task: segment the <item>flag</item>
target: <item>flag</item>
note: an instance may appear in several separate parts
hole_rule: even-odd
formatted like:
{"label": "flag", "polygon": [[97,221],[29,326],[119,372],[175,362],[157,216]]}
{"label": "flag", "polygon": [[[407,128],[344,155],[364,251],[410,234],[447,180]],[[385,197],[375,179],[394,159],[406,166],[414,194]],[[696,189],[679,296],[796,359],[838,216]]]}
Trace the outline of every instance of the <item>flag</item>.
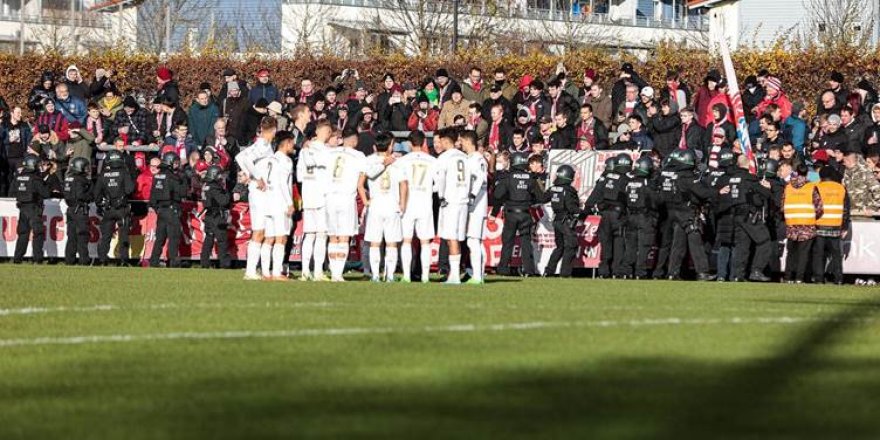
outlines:
{"label": "flag", "polygon": [[755,158],[750,142],[748,127],[745,116],[742,99],[735,71],[727,43],[722,37],[719,41],[720,48],[729,89],[728,94],[731,100],[733,108],[732,109],[736,126],[737,136],[740,142],[742,151],[748,158],[750,162],[749,169],[752,174],[757,174]]}

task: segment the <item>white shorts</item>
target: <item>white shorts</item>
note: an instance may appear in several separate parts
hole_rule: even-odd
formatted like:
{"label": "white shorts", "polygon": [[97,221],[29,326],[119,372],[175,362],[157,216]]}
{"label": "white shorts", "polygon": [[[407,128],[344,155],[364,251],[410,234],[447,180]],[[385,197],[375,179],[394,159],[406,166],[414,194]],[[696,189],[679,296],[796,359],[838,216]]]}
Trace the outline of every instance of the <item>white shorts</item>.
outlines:
{"label": "white shorts", "polygon": [[371,243],[377,243],[382,241],[383,237],[387,243],[397,243],[402,241],[401,216],[399,212],[377,210],[375,211],[371,210],[367,212],[366,228],[364,235],[364,240]]}
{"label": "white shorts", "polygon": [[411,215],[407,213],[402,217],[402,235],[404,239],[411,240],[414,236],[421,240],[432,240],[435,236],[435,231],[432,212],[425,215]]}
{"label": "white shorts", "polygon": [[468,209],[467,205],[453,205],[451,204],[440,208],[438,220],[438,234],[441,239],[446,240],[451,240],[464,241],[466,237],[466,232],[468,216]]}
{"label": "white shorts", "polygon": [[357,235],[358,231],[358,220],[356,202],[352,199],[350,202],[340,203],[330,203],[326,208],[327,230],[329,235],[334,236],[344,236],[351,237]]}
{"label": "white shorts", "polygon": [[322,207],[318,208],[309,208],[303,210],[303,233],[326,233],[328,229],[327,220],[327,211],[326,207]]}
{"label": "white shorts", "polygon": [[286,236],[290,235],[292,227],[292,220],[290,216],[285,213],[279,213],[263,217],[265,220],[265,237],[273,237]]}
{"label": "white shorts", "polygon": [[482,240],[484,236],[485,227],[487,215],[487,210],[483,208],[482,213],[474,212],[469,213],[466,234],[467,238],[473,238]]}
{"label": "white shorts", "polygon": [[265,206],[261,199],[254,200],[252,198],[249,202],[249,213],[251,224],[251,231],[262,231],[266,229],[267,215],[265,211]]}

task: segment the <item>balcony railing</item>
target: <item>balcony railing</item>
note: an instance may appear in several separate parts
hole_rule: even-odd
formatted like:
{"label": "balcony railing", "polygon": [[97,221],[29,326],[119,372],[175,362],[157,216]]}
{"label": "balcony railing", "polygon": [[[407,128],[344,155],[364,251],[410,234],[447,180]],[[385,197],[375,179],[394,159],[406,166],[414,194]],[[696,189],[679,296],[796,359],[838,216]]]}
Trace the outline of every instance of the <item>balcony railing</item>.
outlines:
{"label": "balcony railing", "polygon": [[[669,18],[657,19],[652,17],[636,16],[611,19],[610,14],[590,13],[575,13],[565,10],[556,10],[533,8],[529,7],[524,10],[520,8],[508,9],[496,9],[491,12],[495,17],[534,20],[546,20],[568,22],[580,22],[610,25],[689,30],[698,31],[708,31],[708,17],[700,15],[690,16],[679,18]],[[353,7],[394,9],[410,5],[414,8],[421,8],[430,13],[452,13],[452,1],[394,0],[283,0],[288,4],[316,4]],[[485,15],[489,13],[477,3],[462,2],[459,13],[469,15]]]}
{"label": "balcony railing", "polygon": [[105,28],[109,27],[104,17],[98,14],[86,13],[75,13],[71,16],[70,11],[46,11],[41,15],[26,14],[22,17],[18,12],[14,11],[10,13],[0,13],[0,21],[7,22],[19,22],[23,20],[26,24],[37,24],[61,26],[72,26],[96,28]]}

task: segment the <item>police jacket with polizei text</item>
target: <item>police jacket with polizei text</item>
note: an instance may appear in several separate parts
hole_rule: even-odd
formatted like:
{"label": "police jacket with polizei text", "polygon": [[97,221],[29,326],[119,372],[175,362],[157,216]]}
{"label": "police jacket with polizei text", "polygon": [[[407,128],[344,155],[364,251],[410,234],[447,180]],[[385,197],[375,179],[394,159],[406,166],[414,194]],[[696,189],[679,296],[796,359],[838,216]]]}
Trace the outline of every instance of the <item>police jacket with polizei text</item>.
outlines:
{"label": "police jacket with polizei text", "polygon": [[166,166],[163,166],[158,173],[154,175],[150,195],[149,205],[153,208],[163,208],[171,206],[179,206],[187,194],[187,187],[182,180],[173,170]]}
{"label": "police jacket with polizei text", "polygon": [[614,209],[622,208],[626,202],[626,188],[629,178],[625,175],[614,172],[607,172],[598,179],[595,186],[588,199],[585,207],[597,207],[601,210]]}
{"label": "police jacket with polizei text", "polygon": [[106,208],[116,209],[124,207],[128,204],[128,198],[135,188],[134,182],[126,167],[119,167],[106,170],[100,175],[94,187],[93,199],[100,205],[104,204]]}
{"label": "police jacket with polizei text", "polygon": [[230,204],[230,196],[221,183],[217,182],[212,182],[204,185],[202,193],[203,201],[203,206],[207,216],[212,217],[217,217],[221,216],[223,212],[229,208]]}
{"label": "police jacket with polizei text", "polygon": [[717,199],[717,192],[700,180],[698,175],[693,170],[678,172],[678,178],[675,183],[682,197],[675,201],[668,207],[672,210],[681,211],[692,211],[700,205],[715,202]]}
{"label": "police jacket with polizei text", "polygon": [[770,190],[761,186],[756,176],[751,174],[749,171],[741,168],[734,168],[726,177],[721,179],[718,185],[719,188],[728,187],[730,192],[718,195],[718,205],[717,212],[722,213],[731,213],[735,215],[746,215],[750,212],[760,209],[771,195]]}
{"label": "police jacket with polizei text", "polygon": [[550,204],[553,211],[555,220],[562,220],[569,216],[575,216],[579,214],[580,210],[580,201],[577,191],[570,185],[552,185],[543,195],[541,202]]}
{"label": "police jacket with polizei text", "polygon": [[644,214],[656,212],[658,200],[656,188],[651,178],[647,177],[632,177],[627,183],[625,190],[626,192],[626,209],[629,214]]}
{"label": "police jacket with polizei text", "polygon": [[69,210],[80,210],[87,207],[92,200],[92,191],[89,179],[83,175],[73,175],[65,177],[63,186],[64,198]]}
{"label": "police jacket with polizei text", "polygon": [[50,196],[48,189],[39,173],[28,171],[23,171],[17,175],[12,183],[11,194],[19,204],[42,204],[43,200]]}
{"label": "police jacket with polizei text", "polygon": [[498,180],[495,186],[493,195],[495,202],[492,212],[493,216],[498,214],[502,205],[505,209],[512,210],[526,210],[532,205],[542,198],[542,194],[537,182],[528,171],[522,170],[512,170],[509,174],[505,175],[502,179]]}

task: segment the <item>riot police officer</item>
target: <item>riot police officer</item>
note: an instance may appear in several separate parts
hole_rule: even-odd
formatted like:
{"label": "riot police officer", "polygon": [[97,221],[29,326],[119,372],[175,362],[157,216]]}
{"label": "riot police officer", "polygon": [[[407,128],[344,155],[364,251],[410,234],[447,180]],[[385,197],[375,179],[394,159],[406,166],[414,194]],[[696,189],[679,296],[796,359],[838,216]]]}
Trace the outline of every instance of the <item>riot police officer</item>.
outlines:
{"label": "riot police officer", "polygon": [[221,167],[215,165],[208,168],[203,179],[204,185],[202,190],[203,206],[204,238],[201,253],[201,268],[210,268],[210,258],[216,241],[218,258],[221,268],[230,268],[230,261],[227,249],[228,238],[227,234],[228,222],[228,211],[230,203],[230,197],[224,186]]}
{"label": "riot police officer", "polygon": [[107,265],[109,249],[114,227],[118,236],[120,265],[126,264],[129,253],[130,206],[129,197],[136,188],[128,169],[123,155],[120,151],[114,150],[107,153],[104,170],[97,180],[94,190],[94,199],[102,216],[100,227],[101,237],[98,248],[98,257],[100,265]]}
{"label": "riot police officer", "polygon": [[782,271],[781,261],[784,249],[786,237],[786,227],[783,215],[783,199],[786,183],[778,175],[779,164],[776,160],[768,159],[762,162],[759,173],[763,179],[770,183],[770,189],[771,195],[769,199],[765,201],[764,211],[767,213],[766,218],[767,227],[770,234],[771,246],[770,251],[769,268],[774,277],[782,277]]}
{"label": "riot police officer", "polygon": [[581,217],[585,217],[588,209],[599,212],[601,219],[597,233],[601,249],[601,258],[597,274],[603,279],[612,275],[623,277],[625,273],[623,265],[624,249],[624,206],[626,202],[626,186],[629,180],[627,173],[632,169],[632,160],[630,154],[622,153],[615,158],[610,172],[607,168],[608,164],[606,160],[606,172],[598,180],[587,202]]}
{"label": "riot police officer", "polygon": [[660,171],[657,175],[654,183],[658,191],[658,201],[657,210],[658,218],[656,231],[658,244],[658,250],[652,275],[653,279],[665,279],[671,247],[673,235],[672,221],[669,208],[677,196],[677,184],[678,174],[675,170],[684,151],[677,148],[662,160]]}
{"label": "riot police officer", "polygon": [[744,280],[752,249],[754,245],[754,256],[752,262],[752,270],[748,277],[749,281],[764,282],[771,280],[763,274],[763,269],[767,266],[772,253],[772,245],[770,241],[770,234],[766,224],[766,203],[772,196],[770,183],[763,178],[759,181],[757,177],[749,172],[750,162],[746,156],[742,155],[737,158],[737,166],[728,177],[722,196],[734,201],[733,217],[735,245],[733,259],[733,281],[740,281]]}
{"label": "riot police officer", "polygon": [[43,263],[43,248],[45,237],[45,230],[42,217],[44,199],[49,198],[49,192],[40,174],[39,168],[40,158],[35,155],[28,155],[23,159],[22,168],[12,183],[12,195],[16,199],[19,215],[17,226],[17,232],[18,236],[13,259],[13,264],[21,264],[26,251],[30,237],[32,233],[32,259],[34,263],[39,264]]}
{"label": "riot police officer", "polygon": [[680,154],[676,155],[672,165],[676,178],[671,181],[670,200],[667,204],[667,208],[672,224],[672,241],[670,249],[668,275],[670,279],[680,279],[680,271],[685,257],[689,252],[697,273],[698,281],[710,281],[716,278],[709,273],[708,260],[703,244],[702,235],[702,206],[716,199],[716,192],[701,181],[695,170],[696,164],[695,155],[692,150],[682,150]]}
{"label": "riot police officer", "polygon": [[558,272],[561,277],[570,277],[572,270],[572,262],[578,247],[577,235],[574,228],[580,208],[580,203],[577,191],[571,185],[575,175],[575,169],[568,165],[562,165],[557,169],[556,176],[553,186],[544,195],[542,203],[550,203],[554,214],[553,221],[555,240],[555,248],[551,255],[544,272],[544,276],[551,276],[555,274],[561,258],[561,267]]}
{"label": "riot police officer", "polygon": [[657,220],[657,192],[652,180],[653,161],[650,157],[644,156],[637,160],[633,172],[633,176],[626,185],[626,225],[625,238],[624,271],[626,276],[631,276],[637,279],[645,279],[648,275],[648,255],[654,243]]}
{"label": "riot police officer", "polygon": [[537,274],[532,251],[532,231],[533,223],[529,208],[543,197],[536,182],[528,170],[528,158],[525,154],[517,153],[511,157],[511,172],[501,180],[497,181],[494,191],[495,202],[491,215],[496,216],[503,205],[504,211],[504,223],[502,233],[502,252],[497,272],[502,275],[514,275],[509,263],[512,257],[515,237],[520,237],[522,268],[522,276],[533,276]]}
{"label": "riot police officer", "polygon": [[72,266],[78,262],[81,265],[89,265],[89,252],[88,248],[89,238],[89,205],[92,200],[92,192],[90,181],[86,175],[90,165],[89,160],[83,157],[76,157],[71,162],[63,186],[64,198],[67,205],[66,216],[67,241],[65,249],[65,263]]}
{"label": "riot police officer", "polygon": [[[736,243],[734,235],[734,209],[738,209],[737,206],[745,203],[745,198],[733,200],[731,194],[727,193],[719,197],[718,204],[712,205],[707,216],[707,227],[711,232],[706,235],[714,238],[714,246],[713,250],[717,251],[715,264],[717,281],[726,281],[730,279],[733,250]],[[726,186],[731,175],[736,169],[736,156],[730,148],[722,148],[717,155],[718,167],[709,172],[706,179],[709,186],[719,191]]]}
{"label": "riot police officer", "polygon": [[175,173],[174,164],[179,161],[178,155],[170,151],[162,155],[159,172],[154,175],[150,195],[149,205],[156,213],[157,217],[156,238],[149,261],[150,267],[159,267],[159,260],[167,240],[168,248],[166,253],[167,267],[175,268],[180,266],[179,255],[179,241],[182,234],[181,215],[181,203],[186,195],[187,189],[181,178]]}

